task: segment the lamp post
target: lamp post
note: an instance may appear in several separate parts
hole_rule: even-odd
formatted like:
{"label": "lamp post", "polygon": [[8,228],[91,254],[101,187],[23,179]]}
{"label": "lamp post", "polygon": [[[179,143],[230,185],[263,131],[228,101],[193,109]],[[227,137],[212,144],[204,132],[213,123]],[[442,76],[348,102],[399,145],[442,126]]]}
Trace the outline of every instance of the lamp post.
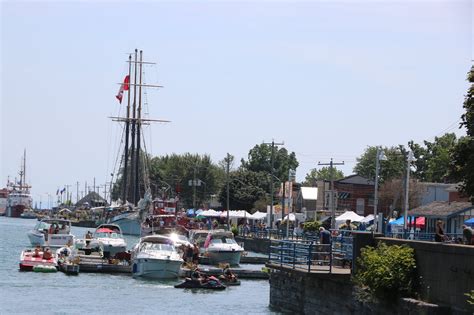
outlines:
{"label": "lamp post", "polygon": [[288,202],[289,205],[288,210],[286,226],[286,237],[288,240],[289,234],[290,216],[290,212],[292,212],[292,184],[294,180],[295,182],[296,172],[297,171],[289,169],[289,173],[288,178],[289,183]]}
{"label": "lamp post", "polygon": [[376,158],[375,182],[374,195],[374,221],[373,232],[374,234],[377,228],[377,222],[376,218],[378,209],[378,183],[380,167],[380,161],[384,161],[387,160],[387,159],[383,151],[380,147],[377,147]]}
{"label": "lamp post", "polygon": [[405,233],[407,230],[407,222],[409,203],[409,183],[410,171],[411,163],[417,160],[415,159],[412,151],[409,151],[407,157],[407,164],[405,190],[405,201],[404,222],[404,229]]}

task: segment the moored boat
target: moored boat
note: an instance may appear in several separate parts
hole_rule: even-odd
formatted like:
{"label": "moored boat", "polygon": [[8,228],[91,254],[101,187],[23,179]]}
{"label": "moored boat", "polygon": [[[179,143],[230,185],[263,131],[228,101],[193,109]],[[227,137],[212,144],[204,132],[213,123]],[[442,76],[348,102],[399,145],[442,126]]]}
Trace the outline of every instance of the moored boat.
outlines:
{"label": "moored boat", "polygon": [[69,220],[61,219],[51,219],[47,218],[49,219],[44,219],[37,223],[33,230],[29,231],[27,234],[31,244],[34,246],[35,245],[55,247],[62,247],[68,244],[72,245],[74,242],[74,235],[70,234],[71,227],[71,223]]}
{"label": "moored boat", "polygon": [[204,255],[209,257],[210,263],[213,264],[227,263],[231,265],[239,265],[241,256],[244,249],[240,246],[239,246],[235,240],[232,232],[223,230],[211,230],[208,234],[206,240],[204,244]]}
{"label": "moored boat", "polygon": [[54,254],[47,248],[42,248],[38,246],[37,248],[33,249],[27,249],[22,252],[20,258],[19,269],[22,271],[33,271],[36,267],[37,271],[42,271],[43,268],[46,272],[46,269],[57,268],[57,260]]}
{"label": "moored boat", "polygon": [[172,239],[166,236],[158,235],[152,235],[150,236],[142,237],[139,242],[135,247],[133,251],[133,256],[132,275],[135,277],[144,277],[160,279],[166,279],[177,278],[182,264],[183,260],[178,253],[175,247]]}
{"label": "moored boat", "polygon": [[22,213],[21,213],[20,217],[24,219],[35,219],[37,218],[37,214],[31,209],[29,209],[27,210]]}
{"label": "moored boat", "polygon": [[126,252],[127,245],[123,237],[121,230],[119,226],[114,224],[102,224],[97,228],[93,234],[93,238],[98,241],[103,245],[103,252],[105,258],[112,258],[118,253]]}

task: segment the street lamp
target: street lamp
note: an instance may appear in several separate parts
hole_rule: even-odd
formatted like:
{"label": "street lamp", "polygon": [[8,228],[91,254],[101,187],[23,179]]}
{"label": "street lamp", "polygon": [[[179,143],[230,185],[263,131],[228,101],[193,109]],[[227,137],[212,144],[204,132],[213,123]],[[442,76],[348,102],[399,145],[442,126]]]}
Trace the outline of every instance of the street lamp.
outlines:
{"label": "street lamp", "polygon": [[376,219],[378,207],[378,183],[380,167],[380,161],[386,161],[387,159],[383,151],[380,147],[377,147],[376,158],[376,165],[375,180],[374,201],[374,220],[373,233],[375,233],[377,226],[377,221]]}
{"label": "street lamp", "polygon": [[407,231],[407,217],[409,205],[409,183],[410,171],[411,163],[415,161],[416,161],[412,151],[409,151],[407,157],[407,170],[405,188],[405,202],[404,221],[404,231]]}

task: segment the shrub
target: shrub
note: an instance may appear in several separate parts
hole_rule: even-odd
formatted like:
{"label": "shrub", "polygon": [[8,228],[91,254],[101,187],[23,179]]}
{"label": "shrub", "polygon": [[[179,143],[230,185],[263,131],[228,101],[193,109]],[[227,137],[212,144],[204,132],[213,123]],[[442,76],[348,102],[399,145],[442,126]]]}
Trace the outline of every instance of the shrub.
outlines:
{"label": "shrub", "polygon": [[322,225],[323,224],[319,221],[308,221],[304,223],[304,228],[303,226],[304,232],[319,232],[319,229]]}
{"label": "shrub", "polygon": [[415,275],[416,264],[414,256],[414,250],[406,245],[398,246],[399,245],[388,246],[382,242],[376,247],[366,247],[361,250],[361,256],[357,259],[358,267],[354,280],[361,290],[359,298],[363,299],[378,299],[387,302],[393,302],[402,296],[408,296],[412,294],[413,290]]}

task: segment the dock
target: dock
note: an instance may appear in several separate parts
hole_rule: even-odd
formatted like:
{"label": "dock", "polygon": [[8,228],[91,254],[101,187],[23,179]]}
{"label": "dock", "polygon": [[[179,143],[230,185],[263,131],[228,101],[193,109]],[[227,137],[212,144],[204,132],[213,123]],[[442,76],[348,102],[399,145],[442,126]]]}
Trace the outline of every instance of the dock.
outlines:
{"label": "dock", "polygon": [[[240,279],[269,279],[269,274],[260,270],[248,270],[236,268],[231,268],[232,272]],[[200,272],[205,274],[209,276],[213,276],[217,277],[223,274],[222,268],[202,266],[200,264],[199,268]],[[182,268],[180,276],[183,277],[191,277],[191,270],[186,268]]]}
{"label": "dock", "polygon": [[[240,262],[240,263],[245,264],[261,264],[263,265],[267,263],[268,261],[268,257],[264,257],[246,256],[242,256]],[[199,259],[200,264],[209,265],[209,258],[204,256],[200,256]]]}

